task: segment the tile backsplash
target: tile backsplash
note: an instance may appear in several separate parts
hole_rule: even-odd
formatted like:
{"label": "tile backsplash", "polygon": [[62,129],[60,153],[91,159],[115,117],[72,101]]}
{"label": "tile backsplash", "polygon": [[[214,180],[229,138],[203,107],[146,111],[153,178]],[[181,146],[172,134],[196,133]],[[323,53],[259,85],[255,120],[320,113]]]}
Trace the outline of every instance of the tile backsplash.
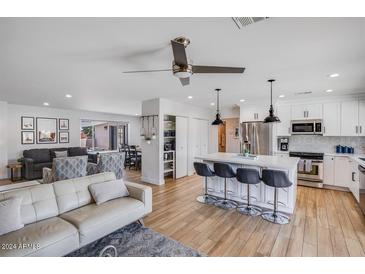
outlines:
{"label": "tile backsplash", "polygon": [[335,153],[335,148],[337,145],[350,146],[355,148],[355,154],[365,154],[365,137],[331,137],[327,136],[305,135],[297,135],[289,137],[289,151],[314,152]]}

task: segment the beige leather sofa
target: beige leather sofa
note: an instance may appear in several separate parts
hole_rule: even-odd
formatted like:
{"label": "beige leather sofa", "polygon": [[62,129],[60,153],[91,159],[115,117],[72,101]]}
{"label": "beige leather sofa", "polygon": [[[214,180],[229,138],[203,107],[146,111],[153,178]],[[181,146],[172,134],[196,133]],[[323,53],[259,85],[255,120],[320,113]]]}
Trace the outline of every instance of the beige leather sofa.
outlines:
{"label": "beige leather sofa", "polygon": [[152,191],[150,187],[130,182],[125,182],[131,196],[112,200],[96,206],[88,189],[89,184],[106,181],[115,180],[115,173],[108,172],[74,179],[60,181],[50,184],[43,184],[15,190],[0,192],[0,200],[16,196],[22,196],[21,215],[22,220],[25,225],[22,229],[0,236],[0,257],[9,256],[63,256],[124,226],[140,219],[152,211]]}

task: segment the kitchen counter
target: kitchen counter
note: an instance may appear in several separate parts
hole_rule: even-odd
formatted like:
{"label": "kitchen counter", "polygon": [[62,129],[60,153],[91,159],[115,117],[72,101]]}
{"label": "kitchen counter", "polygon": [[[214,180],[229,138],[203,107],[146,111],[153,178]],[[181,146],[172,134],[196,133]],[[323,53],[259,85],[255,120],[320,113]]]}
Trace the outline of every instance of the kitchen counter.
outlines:
{"label": "kitchen counter", "polygon": [[[213,153],[194,157],[198,160],[200,160],[206,163],[213,169],[213,162],[221,162],[230,164],[234,170],[241,167],[246,167],[255,168],[260,171],[263,168],[269,168],[283,170],[288,174],[289,179],[293,184],[291,187],[287,188],[278,189],[279,211],[292,214],[295,207],[297,188],[297,164],[300,158],[294,157],[284,157],[277,156],[259,155],[254,159],[242,156],[235,153]],[[267,186],[263,183],[255,185],[251,185],[250,188],[251,202],[263,208],[269,209],[273,209],[274,188]],[[243,203],[247,201],[247,185],[239,182],[234,178],[227,179],[228,198]],[[208,193],[215,196],[223,197],[224,193],[224,179],[216,176],[214,177],[208,177]],[[202,178],[202,183],[204,183],[205,178]]]}

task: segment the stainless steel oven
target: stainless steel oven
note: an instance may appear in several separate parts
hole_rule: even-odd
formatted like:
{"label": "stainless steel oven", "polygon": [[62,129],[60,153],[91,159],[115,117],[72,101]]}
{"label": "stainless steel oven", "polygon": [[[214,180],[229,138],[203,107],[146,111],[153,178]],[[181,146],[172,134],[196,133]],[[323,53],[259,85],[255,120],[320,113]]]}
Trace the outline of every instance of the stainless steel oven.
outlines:
{"label": "stainless steel oven", "polygon": [[291,122],[291,134],[294,135],[322,135],[323,133],[322,120],[294,120],[292,121]]}
{"label": "stainless steel oven", "polygon": [[296,152],[290,152],[289,155],[291,157],[298,157],[300,158],[297,169],[297,173],[298,185],[302,185],[323,188],[323,159],[324,153],[318,153]]}

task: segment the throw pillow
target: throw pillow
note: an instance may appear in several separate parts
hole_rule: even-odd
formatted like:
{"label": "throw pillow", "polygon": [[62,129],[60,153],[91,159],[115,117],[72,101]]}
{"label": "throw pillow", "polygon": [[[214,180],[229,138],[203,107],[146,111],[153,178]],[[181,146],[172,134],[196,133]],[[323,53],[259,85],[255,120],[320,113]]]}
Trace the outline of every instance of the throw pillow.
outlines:
{"label": "throw pillow", "polygon": [[130,196],[127,188],[125,184],[122,179],[118,180],[109,181],[98,183],[90,184],[89,186],[89,190],[93,198],[97,205],[99,205],[110,200],[122,197]]}
{"label": "throw pillow", "polygon": [[66,149],[65,151],[54,151],[55,155],[56,158],[67,157],[68,157],[68,153]]}
{"label": "throw pillow", "polygon": [[13,197],[8,199],[0,201],[0,236],[7,233],[20,229],[24,227],[24,225],[21,220],[20,209],[22,198],[19,198]]}

